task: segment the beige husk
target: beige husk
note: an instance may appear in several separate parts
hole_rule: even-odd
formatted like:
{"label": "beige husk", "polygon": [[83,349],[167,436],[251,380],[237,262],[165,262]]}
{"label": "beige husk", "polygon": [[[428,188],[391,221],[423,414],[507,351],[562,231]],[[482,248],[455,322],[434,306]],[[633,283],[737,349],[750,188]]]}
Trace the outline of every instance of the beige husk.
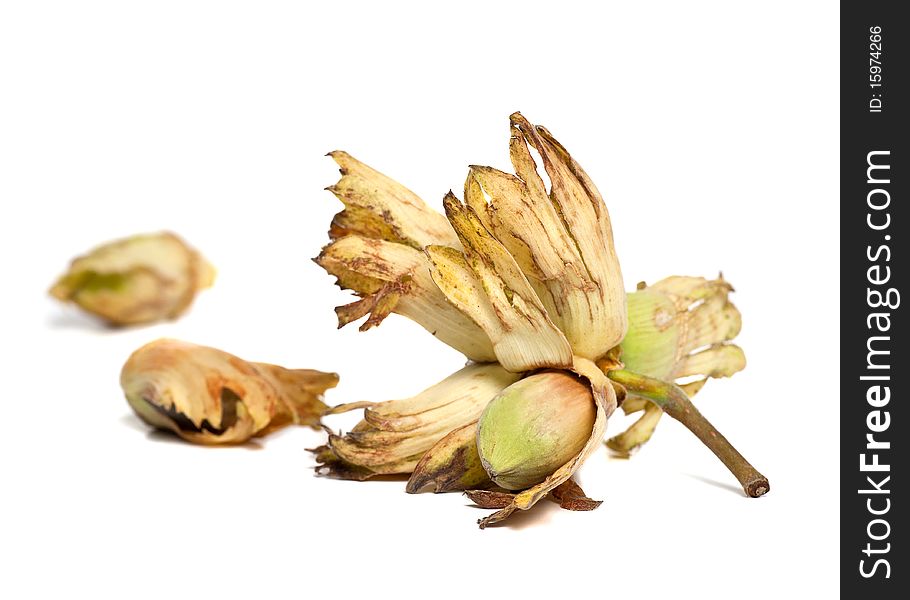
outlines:
{"label": "beige husk", "polygon": [[212,285],[215,274],[214,268],[195,250],[173,233],[163,232],[152,234],[138,235],[104,244],[73,260],[67,272],[58,279],[49,292],[54,297],[65,302],[72,302],[114,326],[133,325],[177,318],[189,308],[197,292]]}
{"label": "beige husk", "polygon": [[[518,379],[518,375],[508,372],[496,363],[469,365],[411,398],[375,403],[364,410],[364,419],[345,435],[330,433],[327,445],[316,449],[319,473],[347,479],[363,479],[382,474],[411,473],[424,453],[451,431],[477,419],[487,403],[503,389]],[[332,412],[346,412],[348,406]],[[361,408],[355,403],[350,409]]]}
{"label": "beige husk", "polygon": [[169,339],[160,339],[138,349],[128,359],[121,371],[121,386],[128,402],[138,416],[154,427],[171,431],[187,441],[208,445],[244,443],[252,438],[291,424],[304,425],[317,428],[327,406],[321,401],[324,392],[338,383],[337,374],[304,369],[288,369],[270,364],[249,362],[217,349]]}
{"label": "beige husk", "polygon": [[[474,362],[437,385],[407,400],[344,405],[336,413],[366,406],[364,419],[345,435],[330,433],[328,445],[315,449],[320,472],[340,478],[366,479],[378,474],[412,473],[407,492],[469,489],[472,500],[500,510],[480,521],[481,528],[503,520],[518,510],[527,510],[548,494],[572,510],[589,510],[600,504],[586,496],[571,477],[603,439],[607,420],[626,393],[622,386],[609,381],[604,372],[622,367],[616,358],[628,326],[626,298],[607,208],[589,176],[545,128],[531,125],[519,112],[510,117],[509,151],[514,174],[483,166],[470,166],[462,202],[450,191],[444,199],[445,216],[433,211],[411,191],[342,152],[330,153],[341,167],[342,179],[330,189],[346,206],[333,220],[329,243],[315,261],[361,299],[337,309],[340,326],[367,317],[360,329],[370,329],[394,312],[412,319]],[[541,369],[563,369],[589,381],[596,410],[594,425],[582,450],[538,484],[512,494],[491,488],[473,440],[482,408],[505,387]],[[656,340],[669,345],[659,353],[673,359],[675,372],[718,376],[721,362],[733,369],[730,346],[690,355],[690,344],[717,335],[699,328],[707,309],[686,320],[689,334]],[[685,278],[670,278],[657,288],[663,293],[697,299],[714,308],[713,296]],[[656,419],[652,411],[648,416],[628,437],[641,440]],[[539,156],[551,186],[548,191],[531,151]],[[654,315],[635,315],[649,323]]]}

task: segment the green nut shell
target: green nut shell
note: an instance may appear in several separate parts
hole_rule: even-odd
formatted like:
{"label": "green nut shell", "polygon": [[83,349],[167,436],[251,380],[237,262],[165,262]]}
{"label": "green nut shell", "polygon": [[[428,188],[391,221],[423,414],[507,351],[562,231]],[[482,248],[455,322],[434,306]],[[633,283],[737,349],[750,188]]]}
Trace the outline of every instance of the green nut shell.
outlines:
{"label": "green nut shell", "polygon": [[545,371],[525,378],[507,387],[488,404],[479,420],[477,432],[477,445],[482,465],[493,482],[507,490],[522,490],[536,485],[580,452],[589,438],[593,429],[596,411],[590,387],[581,379],[564,371]]}

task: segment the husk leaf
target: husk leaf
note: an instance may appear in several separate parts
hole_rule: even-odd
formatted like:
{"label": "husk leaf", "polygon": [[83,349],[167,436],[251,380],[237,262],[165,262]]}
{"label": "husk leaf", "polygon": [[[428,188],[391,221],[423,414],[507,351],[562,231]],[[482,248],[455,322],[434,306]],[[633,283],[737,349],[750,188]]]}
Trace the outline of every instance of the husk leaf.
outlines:
{"label": "husk leaf", "polygon": [[[620,342],[625,331],[625,300],[620,269],[613,244],[609,215],[599,192],[581,168],[544,128],[531,126],[518,112],[511,116],[510,154],[517,176],[488,167],[472,166],[465,184],[465,199],[486,227],[510,252],[541,300],[552,320],[565,335],[576,355],[593,360]],[[540,154],[552,184],[552,192],[548,193],[528,146],[530,142]]]}
{"label": "husk leaf", "polygon": [[84,310],[97,316],[113,326],[135,325],[176,318],[189,308],[197,292],[212,285],[215,274],[214,268],[195,250],[172,232],[138,235],[104,244],[73,260],[67,272],[59,278],[49,291],[50,295],[64,302],[73,302]]}
{"label": "husk leaf", "polygon": [[316,468],[321,474],[342,478],[352,470],[361,475],[365,469],[369,475],[411,473],[423,455],[450,432],[476,420],[488,402],[500,391],[518,379],[519,375],[507,371],[497,364],[471,364],[412,398],[377,403],[364,410],[364,419],[349,433],[342,435],[330,433],[327,446],[316,449],[317,459],[322,463]]}
{"label": "husk leaf", "polygon": [[187,441],[207,445],[243,443],[251,438],[291,424],[304,425],[317,428],[326,406],[321,399],[325,390],[336,386],[339,378],[336,374],[304,369],[293,370],[269,364],[248,362],[220,350],[170,339],[160,339],[141,347],[130,356],[121,372],[121,385],[129,404],[144,421],[155,427],[172,431]]}
{"label": "husk leaf", "polygon": [[431,273],[434,281],[450,301],[483,329],[492,341],[494,351],[499,362],[510,371],[521,372],[544,367],[569,367],[572,362],[572,350],[564,336],[548,317],[546,310],[511,255],[484,227],[472,209],[463,205],[449,192],[444,201],[447,214],[465,249],[464,254],[450,248],[429,245],[427,252],[432,266]]}
{"label": "husk leaf", "polygon": [[365,330],[377,325],[392,311],[414,320],[448,345],[464,353],[469,359],[479,362],[488,362],[496,360],[492,345],[485,332],[448,301],[430,277],[429,263],[425,254],[406,245],[351,234],[341,238],[325,247],[315,261],[329,273],[336,276],[339,287],[352,290],[362,297],[358,302],[336,308],[340,327],[370,314],[360,329]]}
{"label": "husk leaf", "polygon": [[333,240],[352,234],[403,244],[419,250],[430,244],[459,246],[457,238],[443,215],[429,208],[424,201],[411,191],[395,181],[356,159],[344,151],[336,151],[328,153],[339,166],[342,177],[337,183],[327,189],[345,204],[345,209],[335,216],[329,233]]}
{"label": "husk leaf", "polygon": [[584,279],[595,286],[586,302],[579,305],[566,320],[566,331],[572,340],[576,355],[594,360],[623,340],[627,328],[623,278],[613,242],[612,226],[604,200],[596,186],[584,170],[544,126],[532,126],[519,112],[510,116],[512,130],[510,153],[516,173],[538,196],[545,187],[528,149],[529,143],[539,154],[551,184],[549,196],[558,213],[582,260]]}
{"label": "husk leaf", "polygon": [[477,420],[450,432],[425,453],[416,466],[407,484],[406,492],[415,493],[427,488],[436,493],[466,490],[488,486],[492,484],[481,462],[477,449],[476,436]]}

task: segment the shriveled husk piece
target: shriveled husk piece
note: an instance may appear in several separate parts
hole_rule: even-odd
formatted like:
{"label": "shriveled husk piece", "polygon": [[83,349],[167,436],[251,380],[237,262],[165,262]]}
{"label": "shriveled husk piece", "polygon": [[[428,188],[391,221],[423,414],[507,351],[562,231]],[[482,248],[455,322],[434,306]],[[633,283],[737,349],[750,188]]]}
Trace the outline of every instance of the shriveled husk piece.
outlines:
{"label": "shriveled husk piece", "polygon": [[353,234],[373,239],[380,239],[405,245],[420,250],[430,244],[451,245],[458,248],[457,238],[443,215],[429,208],[423,200],[407,188],[342,151],[328,153],[339,165],[341,177],[337,183],[328,188],[346,207],[334,217],[329,233],[331,239],[339,239]]}
{"label": "shriveled husk piece", "polygon": [[[738,335],[742,324],[741,314],[728,297],[734,288],[720,276],[714,280],[697,277],[671,276],[649,286],[640,283],[638,290],[628,295],[629,330],[621,345],[621,359],[627,370],[666,381],[678,381],[689,397],[694,396],[710,378],[728,377],[745,368],[745,356],[742,349],[729,342]],[[626,431],[608,440],[607,445],[620,454],[628,454],[650,439],[663,412],[645,399],[633,396],[623,403],[623,410],[628,414],[644,410],[644,415]]]}
{"label": "shriveled husk piece", "polygon": [[[510,154],[515,176],[490,167],[472,166],[465,184],[465,200],[491,234],[508,250],[538,295],[549,317],[565,335],[575,355],[594,360],[621,341],[626,330],[625,292],[619,264],[613,242],[612,227],[607,209],[600,192],[582,168],[545,127],[532,125],[518,112],[510,116]],[[549,194],[529,149],[529,145],[539,153],[551,185]]]}
{"label": "shriveled husk piece", "polygon": [[351,290],[362,299],[336,308],[340,328],[369,315],[360,328],[363,332],[378,325],[393,312],[412,319],[448,345],[464,353],[469,359],[480,362],[494,361],[495,357],[489,338],[476,324],[449,303],[430,277],[428,260],[422,249],[430,244],[461,248],[457,236],[443,215],[431,209],[413,192],[344,152],[338,151],[329,154],[340,166],[342,177],[336,184],[328,188],[346,207],[334,217],[329,233],[332,240],[314,260],[330,274],[335,276],[340,287]]}
{"label": "shriveled husk piece", "polygon": [[121,386],[130,405],[140,418],[153,427],[171,431],[187,441],[204,445],[237,444],[292,424],[319,428],[321,416],[328,407],[321,401],[325,391],[336,386],[339,378],[336,374],[304,369],[288,369],[270,364],[249,362],[217,349],[170,339],[160,339],[141,347],[130,356],[121,372]]}
{"label": "shriveled husk piece", "polygon": [[393,311],[417,322],[445,343],[465,354],[468,358],[482,363],[496,360],[492,345],[486,333],[448,301],[430,277],[429,263],[425,254],[407,245],[350,234],[326,246],[315,261],[336,278],[340,287],[353,290],[362,298],[356,302],[337,307],[336,311],[340,327],[369,315],[360,329],[365,331],[379,324]]}
{"label": "shriveled husk piece", "polygon": [[410,477],[405,490],[409,493],[415,493],[427,489],[436,493],[466,490],[486,487],[493,484],[481,461],[477,448],[477,421],[475,420],[448,433],[428,450],[421,458]]}
{"label": "shriveled husk piece", "polygon": [[[549,492],[549,498],[559,504],[561,508],[572,511],[588,511],[593,510],[600,506],[603,502],[589,498],[579,485],[573,478],[569,478]],[[498,509],[503,509],[509,506],[514,499],[514,493],[495,489],[469,489],[465,493],[479,508]]]}
{"label": "shriveled husk piece", "polygon": [[99,317],[112,326],[134,325],[176,318],[188,309],[198,291],[211,286],[215,275],[214,268],[194,249],[173,233],[161,232],[134,236],[106,243],[73,260],[67,272],[58,279],[49,292],[54,297],[65,302],[72,302],[84,310]]}
{"label": "shriveled husk piece", "polygon": [[491,339],[496,358],[503,367],[516,373],[546,367],[570,367],[572,363],[572,350],[564,335],[551,321],[544,307],[514,259],[504,246],[488,232],[472,210],[462,204],[450,193],[444,200],[446,212],[464,247],[463,253],[448,247],[430,246],[426,250],[432,265],[431,276],[448,300],[480,326]]}
{"label": "shriveled husk piece", "polygon": [[[345,203],[345,210],[336,216],[329,234],[333,240],[315,261],[338,278],[339,285],[360,295],[363,300],[337,309],[340,326],[368,315],[362,330],[378,325],[392,311],[408,316],[472,360],[483,362],[495,360],[514,372],[547,367],[571,368],[573,354],[594,361],[620,342],[626,330],[625,300],[609,215],[600,193],[581,167],[544,127],[531,125],[519,112],[511,116],[510,154],[516,174],[512,176],[488,167],[471,167],[465,190],[466,207],[450,193],[444,200],[449,223],[409,190],[340,150],[329,154],[341,165],[342,179],[329,189]],[[427,250],[435,286],[426,285],[423,260],[395,246]],[[539,152],[552,189],[548,192],[528,147]],[[388,242],[367,244],[365,239]]]}
{"label": "shriveled husk piece", "polygon": [[[318,463],[317,472],[338,478],[363,480],[379,474],[406,474],[412,472],[424,453],[453,431],[477,420],[487,403],[501,391],[521,377],[494,364],[470,364],[437,384],[410,398],[376,403],[364,408],[364,419],[345,435],[330,433],[327,445],[314,449]],[[348,410],[348,405],[332,410],[336,413]],[[349,409],[362,408],[362,403],[354,403]]]}

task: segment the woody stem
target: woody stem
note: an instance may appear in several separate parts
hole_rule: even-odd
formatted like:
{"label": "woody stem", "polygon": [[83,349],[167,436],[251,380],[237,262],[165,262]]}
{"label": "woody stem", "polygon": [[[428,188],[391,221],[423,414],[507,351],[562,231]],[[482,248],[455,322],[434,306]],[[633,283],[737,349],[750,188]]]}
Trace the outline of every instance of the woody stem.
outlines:
{"label": "woody stem", "polygon": [[751,497],[759,497],[771,490],[767,478],[757,471],[707,419],[696,408],[683,390],[677,385],[624,370],[613,370],[606,373],[611,380],[623,385],[627,390],[652,402],[673,418],[680,422],[694,434],[716,455],[739,481],[747,495]]}

